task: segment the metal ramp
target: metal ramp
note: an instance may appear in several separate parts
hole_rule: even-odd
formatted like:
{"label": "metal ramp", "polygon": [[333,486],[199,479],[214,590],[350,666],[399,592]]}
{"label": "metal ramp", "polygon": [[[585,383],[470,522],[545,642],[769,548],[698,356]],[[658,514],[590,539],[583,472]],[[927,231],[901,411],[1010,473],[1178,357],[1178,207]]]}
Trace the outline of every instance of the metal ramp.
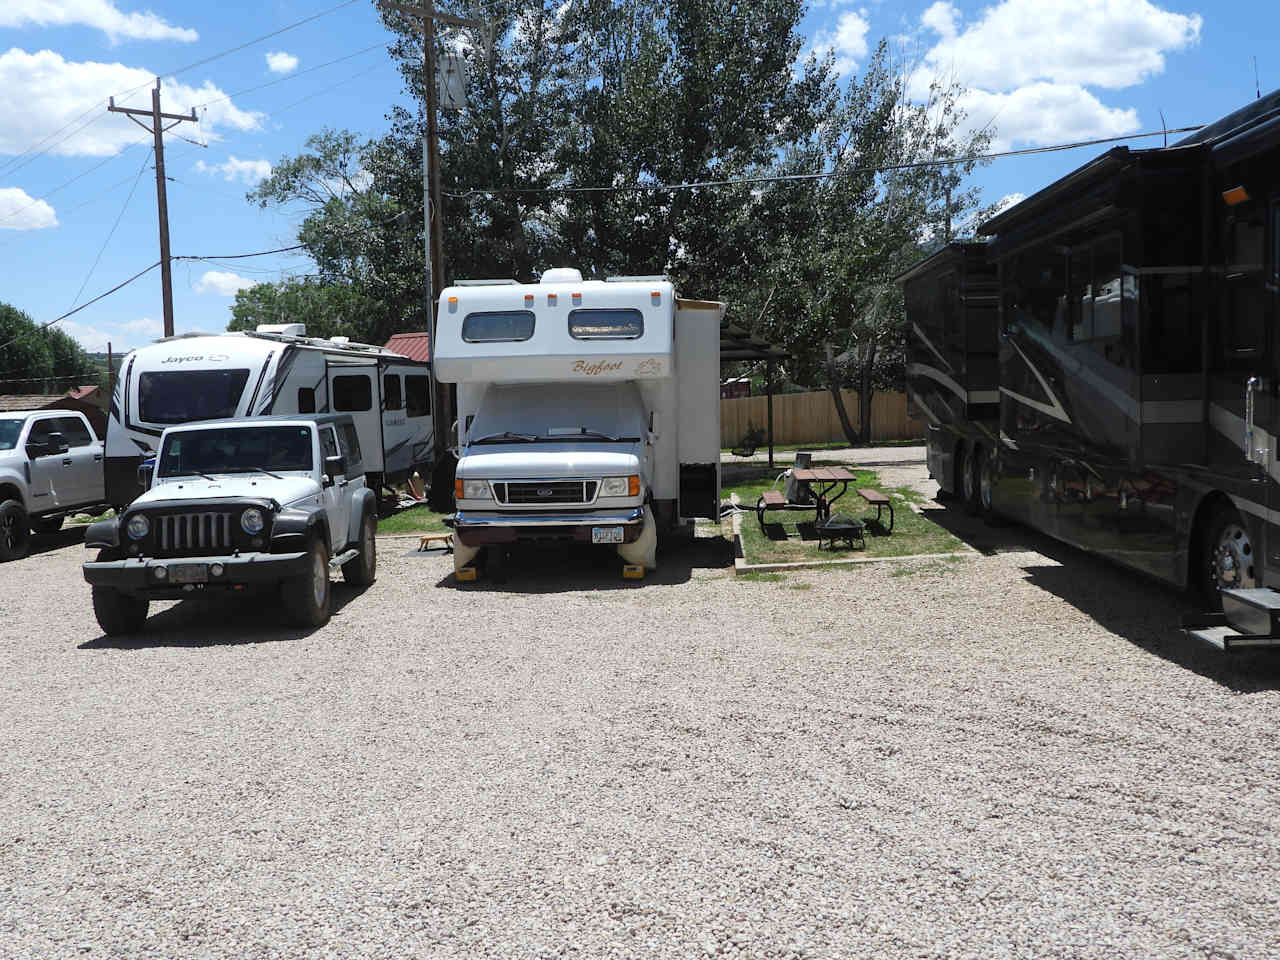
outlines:
{"label": "metal ramp", "polygon": [[1190,616],[1183,619],[1183,630],[1189,636],[1209,644],[1225,653],[1249,649],[1280,648],[1280,592],[1267,588],[1223,590],[1223,612]]}

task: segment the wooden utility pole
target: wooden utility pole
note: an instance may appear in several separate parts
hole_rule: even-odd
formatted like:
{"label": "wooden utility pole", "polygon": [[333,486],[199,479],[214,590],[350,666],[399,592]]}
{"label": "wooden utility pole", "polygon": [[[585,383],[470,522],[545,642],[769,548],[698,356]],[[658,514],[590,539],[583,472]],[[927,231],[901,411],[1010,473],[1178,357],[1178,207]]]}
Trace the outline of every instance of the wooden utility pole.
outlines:
{"label": "wooden utility pole", "polygon": [[[109,112],[124,113],[134,122],[154,136],[155,167],[156,173],[164,332],[165,338],[174,336],[174,325],[166,182],[164,163],[163,133],[181,122],[197,122],[194,107],[188,115],[162,113],[160,103],[160,90],[161,82],[158,77],[152,93],[152,107],[150,111],[115,106],[113,97],[109,99]],[[150,127],[138,120],[138,116],[151,117]],[[161,126],[164,119],[174,121],[167,126]]]}
{"label": "wooden utility pole", "polygon": [[[437,288],[444,286],[442,210],[437,122],[436,23],[486,30],[487,23],[458,17],[435,9],[434,0],[427,0],[421,7],[387,0],[378,0],[379,6],[405,15],[423,36],[425,64],[424,77],[424,106],[426,125],[423,147],[425,276],[424,290],[431,356],[434,360],[438,321]],[[432,388],[434,441],[437,470],[432,482],[434,489],[448,446],[448,434],[453,412],[449,391],[436,380],[435,365],[432,361],[429,372]]]}

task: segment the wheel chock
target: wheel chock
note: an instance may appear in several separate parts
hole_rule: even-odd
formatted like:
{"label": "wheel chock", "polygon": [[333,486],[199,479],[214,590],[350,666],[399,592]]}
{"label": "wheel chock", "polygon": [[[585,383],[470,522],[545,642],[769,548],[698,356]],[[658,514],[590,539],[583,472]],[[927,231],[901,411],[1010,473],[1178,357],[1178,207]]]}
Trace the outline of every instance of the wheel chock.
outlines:
{"label": "wheel chock", "polygon": [[624,579],[643,579],[645,575],[645,567],[641,564],[623,564],[622,574]]}
{"label": "wheel chock", "polygon": [[470,565],[458,569],[454,572],[458,582],[473,582],[477,580],[478,576],[477,567]]}

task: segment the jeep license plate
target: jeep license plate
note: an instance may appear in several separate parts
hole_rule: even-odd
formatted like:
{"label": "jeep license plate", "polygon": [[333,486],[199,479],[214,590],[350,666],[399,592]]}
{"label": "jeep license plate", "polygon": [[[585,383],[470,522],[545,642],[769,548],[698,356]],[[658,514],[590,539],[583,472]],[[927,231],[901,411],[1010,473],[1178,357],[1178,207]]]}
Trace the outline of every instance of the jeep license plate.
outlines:
{"label": "jeep license plate", "polygon": [[623,543],[623,526],[611,526],[607,527],[592,527],[592,544]]}
{"label": "jeep license plate", "polygon": [[208,564],[176,564],[169,566],[169,582],[177,584],[204,583],[208,581]]}

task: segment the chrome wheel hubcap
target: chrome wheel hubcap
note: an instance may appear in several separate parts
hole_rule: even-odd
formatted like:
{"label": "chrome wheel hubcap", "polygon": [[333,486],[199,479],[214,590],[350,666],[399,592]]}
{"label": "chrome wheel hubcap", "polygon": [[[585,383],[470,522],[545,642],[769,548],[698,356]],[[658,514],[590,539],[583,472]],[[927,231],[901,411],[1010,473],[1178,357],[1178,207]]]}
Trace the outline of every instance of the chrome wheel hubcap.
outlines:
{"label": "chrome wheel hubcap", "polygon": [[985,509],[990,509],[992,503],[993,469],[990,458],[984,458],[981,469],[981,484],[980,488],[982,504]]}
{"label": "chrome wheel hubcap", "polygon": [[1252,545],[1244,528],[1238,524],[1233,523],[1226,526],[1219,537],[1212,560],[1211,574],[1218,589],[1252,588],[1257,586]]}

